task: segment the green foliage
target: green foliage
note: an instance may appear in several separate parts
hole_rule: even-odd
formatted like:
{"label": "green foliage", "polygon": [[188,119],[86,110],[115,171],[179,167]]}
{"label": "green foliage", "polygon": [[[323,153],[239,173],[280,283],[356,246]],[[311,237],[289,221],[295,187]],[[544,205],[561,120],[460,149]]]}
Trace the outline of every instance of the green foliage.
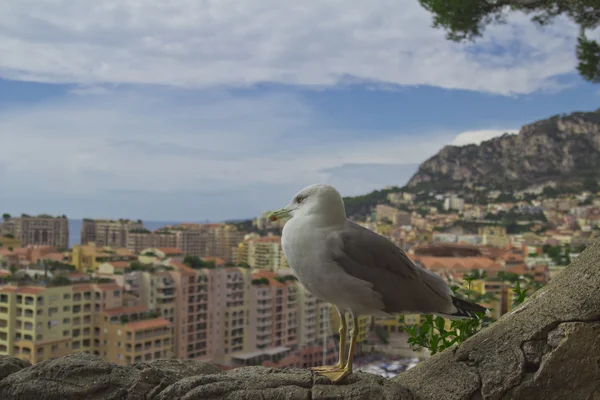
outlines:
{"label": "green foliage", "polygon": [[489,24],[503,23],[507,12],[521,11],[532,15],[532,21],[541,26],[549,25],[556,17],[563,15],[579,25],[581,33],[577,45],[578,71],[584,79],[596,83],[600,83],[600,45],[596,41],[588,39],[585,35],[585,30],[592,30],[600,25],[600,2],[596,0],[480,0],[419,0],[420,4],[433,15],[433,27],[445,30],[447,39],[458,42],[467,41],[472,41],[482,36],[485,29]]}
{"label": "green foliage", "polygon": [[12,239],[16,238],[15,237],[13,234],[9,233],[8,233],[4,235],[4,237]]}
{"label": "green foliage", "polygon": [[136,261],[132,261],[129,265],[129,271],[142,271],[146,269],[140,262]]}
{"label": "green foliage", "polygon": [[295,281],[298,279],[293,275],[286,275],[284,276],[279,276],[275,278],[277,281],[282,283],[290,281]]}
{"label": "green foliage", "polygon": [[252,285],[267,285],[269,284],[269,280],[266,278],[260,278],[256,279],[252,279],[251,282]]}
{"label": "green foliage", "polygon": [[[593,177],[587,177],[583,182],[583,190],[592,192],[594,193],[600,191],[600,185],[597,180]],[[590,202],[591,204],[591,198],[590,200],[589,198]]]}
{"label": "green foliage", "polygon": [[567,265],[571,262],[569,254],[570,249],[566,248],[564,249],[560,246],[552,246],[547,244],[542,247],[543,253],[547,255],[558,265]]}
{"label": "green foliage", "polygon": [[577,53],[577,57],[579,61],[577,68],[581,76],[586,80],[595,83],[600,83],[600,44],[594,40],[590,40],[583,34],[578,38]]}
{"label": "green foliage", "polygon": [[138,228],[134,229],[130,229],[129,232],[129,233],[133,233],[150,234],[151,232],[151,231],[147,229],[143,228]]}
{"label": "green foliage", "polygon": [[[432,355],[455,345],[459,345],[482,329],[496,321],[484,313],[476,313],[475,318],[451,321],[448,328],[445,319],[439,316],[427,315],[423,317],[420,325],[408,325],[402,316],[403,328],[409,335],[408,343],[415,351],[424,348],[428,349]],[[457,297],[464,298],[476,303],[486,303],[497,300],[492,293],[481,294],[471,289],[473,280],[484,280],[488,278],[485,272],[474,271],[463,276],[463,280],[467,283],[467,288],[451,283],[451,288]],[[498,274],[497,279],[507,282],[514,287],[514,296],[513,303],[515,307],[525,301],[529,294],[535,292],[541,285],[533,280],[531,276],[520,276],[516,274]]]}
{"label": "green foliage", "polygon": [[389,189],[377,190],[365,195],[353,197],[345,197],[344,200],[347,216],[363,217],[370,214],[372,209],[378,204],[389,204],[387,197],[390,193],[398,192],[400,189],[396,187]]}
{"label": "green foliage", "polygon": [[513,194],[509,192],[503,192],[494,200],[499,203],[517,202],[517,200]]}
{"label": "green foliage", "polygon": [[42,260],[42,261],[46,267],[47,266],[49,271],[61,270],[65,270],[74,271],[76,270],[75,266],[59,261],[46,259],[48,260]]}
{"label": "green foliage", "polygon": [[383,326],[377,325],[375,327],[375,333],[381,343],[386,344],[390,343],[389,342],[389,333]]}
{"label": "green foliage", "polygon": [[183,263],[188,266],[194,269],[211,268],[211,269],[216,267],[216,265],[214,261],[205,261],[200,258],[197,256],[190,255],[186,255],[183,260]]}
{"label": "green foliage", "polygon": [[58,286],[69,285],[71,284],[71,280],[64,276],[60,275],[58,276],[56,276],[51,279],[50,284]]}
{"label": "green foliage", "polygon": [[7,213],[3,213],[5,214],[2,214],[2,219],[5,221],[9,221],[7,220],[11,219],[11,215]]}
{"label": "green foliage", "polygon": [[542,193],[544,197],[549,198],[553,198],[557,197],[560,193],[561,192],[557,189],[553,187],[549,186],[545,186],[543,189]]}

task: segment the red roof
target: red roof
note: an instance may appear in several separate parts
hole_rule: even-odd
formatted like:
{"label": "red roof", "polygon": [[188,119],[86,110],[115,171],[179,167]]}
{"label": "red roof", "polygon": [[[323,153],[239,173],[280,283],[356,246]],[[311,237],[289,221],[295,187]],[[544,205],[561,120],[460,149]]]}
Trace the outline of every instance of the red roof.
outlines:
{"label": "red roof", "polygon": [[145,330],[163,327],[167,327],[171,326],[171,322],[166,319],[162,318],[155,318],[157,319],[144,320],[140,321],[130,322],[126,324],[126,328],[135,331]]}
{"label": "red roof", "polygon": [[172,255],[176,254],[178,255],[183,254],[183,251],[181,249],[177,248],[158,248],[156,249],[167,255]]}

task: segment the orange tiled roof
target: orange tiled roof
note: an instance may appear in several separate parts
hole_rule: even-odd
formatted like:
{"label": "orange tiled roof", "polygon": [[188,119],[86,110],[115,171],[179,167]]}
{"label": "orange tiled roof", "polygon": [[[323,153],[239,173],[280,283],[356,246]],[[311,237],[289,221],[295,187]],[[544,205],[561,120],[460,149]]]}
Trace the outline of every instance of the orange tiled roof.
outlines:
{"label": "orange tiled roof", "polygon": [[50,259],[56,261],[61,261],[64,259],[64,255],[62,253],[52,252],[54,253],[49,253],[39,257],[40,258],[46,259]]}
{"label": "orange tiled roof", "polygon": [[201,258],[204,261],[214,261],[215,263],[215,265],[219,266],[225,264],[225,260],[219,257],[213,256],[206,256]]}
{"label": "orange tiled roof", "polygon": [[120,289],[123,288],[119,285],[115,283],[107,283],[105,284],[99,284],[95,285],[95,288],[101,291],[105,291],[112,290]]}
{"label": "orange tiled roof", "polygon": [[128,261],[110,261],[106,263],[116,268],[122,269],[124,268],[128,268],[130,264]]}
{"label": "orange tiled roof", "polygon": [[0,271],[0,277],[6,277],[11,275],[12,274],[8,271]]}
{"label": "orange tiled roof", "polygon": [[138,331],[171,326],[171,322],[166,319],[162,318],[155,318],[157,319],[144,320],[140,321],[130,322],[126,324],[126,328],[127,328],[133,331]]}
{"label": "orange tiled roof", "polygon": [[522,265],[518,265],[507,268],[506,271],[510,273],[515,273],[521,275],[526,274],[528,271],[527,266],[524,264],[520,264]]}
{"label": "orange tiled roof", "polygon": [[32,294],[37,294],[42,292],[45,291],[45,287],[20,287],[10,286],[7,286],[0,288],[0,292],[8,293],[12,293],[17,292],[15,293]]}
{"label": "orange tiled roof", "polygon": [[274,286],[277,287],[282,287],[286,285],[282,282],[280,282],[276,279],[274,279],[280,276],[276,273],[272,271],[268,270],[260,270],[253,274],[253,278],[265,278],[269,280],[269,284]]}
{"label": "orange tiled roof", "polygon": [[158,248],[156,249],[167,255],[174,254],[183,254],[183,252],[181,249],[177,248]]}
{"label": "orange tiled roof", "polygon": [[111,316],[126,314],[138,313],[147,312],[148,308],[147,307],[142,305],[137,305],[139,306],[123,307],[103,310],[105,311],[103,312]]}

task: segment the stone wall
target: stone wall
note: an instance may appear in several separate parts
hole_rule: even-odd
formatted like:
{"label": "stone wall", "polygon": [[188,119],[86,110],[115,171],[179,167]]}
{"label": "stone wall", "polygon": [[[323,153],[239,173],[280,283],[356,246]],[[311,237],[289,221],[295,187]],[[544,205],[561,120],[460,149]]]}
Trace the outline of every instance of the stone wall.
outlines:
{"label": "stone wall", "polygon": [[176,399],[269,399],[308,400],[326,399],[463,400],[503,399],[518,400],[600,400],[600,243],[595,243],[578,257],[567,269],[518,308],[458,347],[442,352],[391,380],[364,373],[355,373],[340,384],[332,386],[327,379],[313,375],[309,370],[293,369],[280,370],[261,367],[249,367],[221,372],[214,366],[193,360],[163,360],[126,367],[109,364],[96,357],[81,353],[32,365],[11,357],[0,357],[0,399],[46,400],[145,399],[167,400]]}

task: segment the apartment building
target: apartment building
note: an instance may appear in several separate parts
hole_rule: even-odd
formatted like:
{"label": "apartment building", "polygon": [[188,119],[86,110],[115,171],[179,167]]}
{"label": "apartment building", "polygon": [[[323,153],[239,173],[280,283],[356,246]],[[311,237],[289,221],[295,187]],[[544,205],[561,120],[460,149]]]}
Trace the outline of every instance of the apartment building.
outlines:
{"label": "apartment building", "polygon": [[154,247],[161,248],[177,248],[181,250],[183,254],[201,257],[209,255],[209,231],[198,224],[191,225],[187,224],[174,227],[165,227],[152,232],[145,229],[138,229],[129,231],[127,235],[127,248],[134,252],[139,253],[145,249]]}
{"label": "apartment building", "polygon": [[231,364],[231,359],[234,354],[250,350],[247,327],[249,320],[249,308],[250,302],[249,296],[251,284],[251,273],[249,269],[234,267],[229,268],[221,268],[210,270],[209,278],[215,289],[209,292],[209,304],[216,306],[211,314],[211,321],[212,329],[208,330],[213,345],[211,358],[217,363],[227,365]]}
{"label": "apartment building", "polygon": [[218,364],[227,365],[231,363],[232,355],[245,351],[250,347],[246,327],[249,322],[249,295],[251,280],[250,270],[243,268],[206,268],[195,270],[176,262],[171,262],[175,270],[170,272],[176,284],[178,294],[177,298],[176,327],[176,351],[177,357],[186,358],[198,358],[212,361]]}
{"label": "apartment building", "polygon": [[61,250],[65,250],[69,248],[69,232],[68,219],[64,216],[54,217],[49,215],[43,214],[36,216],[31,216],[23,214],[22,217],[12,218],[2,223],[2,231],[10,237],[19,240],[22,246],[37,245],[42,245],[51,246]]}
{"label": "apartment building", "polygon": [[98,246],[93,241],[85,245],[74,245],[70,253],[69,262],[80,272],[95,272],[101,264],[106,263],[122,262],[128,264],[138,259],[138,257],[135,253],[124,247],[118,248],[114,248],[106,246]]}
{"label": "apartment building", "polygon": [[96,316],[95,339],[95,349],[94,353],[100,355],[104,359],[119,365],[124,365],[173,357],[173,330],[171,322],[151,312],[144,306],[136,306],[132,307],[123,307],[105,310]]}
{"label": "apartment building", "polygon": [[168,265],[174,269],[170,273],[176,287],[176,308],[174,328],[174,352],[176,358],[209,360],[211,356],[212,339],[209,335],[209,322],[210,316],[208,307],[210,282],[214,282],[214,275],[211,280],[207,274],[208,270],[195,270],[177,261],[173,261]]}
{"label": "apartment building", "polygon": [[126,219],[115,220],[103,219],[84,219],[82,224],[81,233],[81,239],[80,244],[83,245],[93,242],[99,247],[118,247],[122,248],[127,246],[127,235],[129,231],[136,230],[140,230],[145,229],[141,220],[133,221]]}
{"label": "apartment building", "polygon": [[127,241],[126,246],[128,250],[134,253],[139,254],[143,250],[149,248],[154,247],[155,240],[154,236],[152,232],[146,229],[136,229],[128,232],[127,237]]}
{"label": "apartment building", "polygon": [[246,236],[242,242],[238,244],[237,257],[236,262],[240,265],[247,264],[254,268],[275,271],[288,268],[287,262],[285,258],[281,244],[281,236],[271,236],[261,237],[256,234],[251,234]]}
{"label": "apartment building", "polygon": [[331,329],[331,319],[330,315],[331,305],[322,301],[310,293],[301,284],[297,284],[297,295],[299,307],[299,316],[298,320],[299,334],[299,345],[302,347],[312,345],[320,345],[324,342],[324,338],[338,333]]}
{"label": "apartment building", "polygon": [[176,298],[176,284],[170,273],[166,271],[149,272],[145,271],[137,271],[141,276],[140,283],[139,300],[140,304],[144,305],[147,309],[155,311],[164,318],[173,323],[175,322]]}
{"label": "apartment building", "polygon": [[[42,285],[28,286],[5,286],[0,289],[0,354],[13,356],[34,363],[44,360],[57,358],[78,351],[82,351],[95,354],[110,362],[122,365],[140,360],[162,358],[171,354],[171,322],[148,313],[145,309],[122,310],[122,288],[114,283],[100,284],[83,283],[59,286]],[[135,314],[130,323],[120,317]],[[161,339],[161,347],[154,344],[157,339]],[[152,338],[150,350],[146,343]]]}
{"label": "apartment building", "polygon": [[173,231],[176,236],[176,247],[182,250],[184,254],[201,257],[209,256],[209,233],[207,229],[200,228],[194,229],[181,228]]}
{"label": "apartment building", "polygon": [[208,251],[210,256],[215,256],[223,259],[226,261],[235,261],[233,258],[234,249],[237,248],[239,243],[243,240],[245,233],[238,230],[234,225],[226,224],[207,224],[205,226],[208,231],[208,236],[209,240],[208,245]]}

